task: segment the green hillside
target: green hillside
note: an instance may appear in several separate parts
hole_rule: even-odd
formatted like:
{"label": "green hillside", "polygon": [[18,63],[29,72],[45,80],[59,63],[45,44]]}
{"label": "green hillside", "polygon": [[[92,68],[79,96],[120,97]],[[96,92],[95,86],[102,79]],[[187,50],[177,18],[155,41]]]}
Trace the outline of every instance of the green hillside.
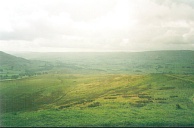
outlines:
{"label": "green hillside", "polygon": [[35,73],[40,73],[44,71],[46,71],[52,68],[52,65],[47,62],[43,61],[33,60],[29,60],[19,57],[14,56],[0,51],[0,80],[12,79],[21,78],[25,76],[31,76],[37,74]]}
{"label": "green hillside", "polygon": [[1,126],[194,126],[194,113],[194,75],[170,75],[166,74],[134,75],[88,75],[48,74],[20,80],[6,81],[0,83],[1,111]]}
{"label": "green hillside", "polygon": [[8,54],[1,51],[0,52],[0,61],[1,59],[0,64],[3,65],[17,65],[24,66],[22,64],[26,63],[30,63],[30,61],[23,58],[13,56],[13,55]]}
{"label": "green hillside", "polygon": [[[54,126],[140,126],[194,126],[194,58],[194,51],[151,51],[149,52],[125,53],[42,53],[14,54],[15,56],[0,52],[0,71],[1,75],[0,88],[0,126]],[[12,76],[20,75],[16,78]]]}

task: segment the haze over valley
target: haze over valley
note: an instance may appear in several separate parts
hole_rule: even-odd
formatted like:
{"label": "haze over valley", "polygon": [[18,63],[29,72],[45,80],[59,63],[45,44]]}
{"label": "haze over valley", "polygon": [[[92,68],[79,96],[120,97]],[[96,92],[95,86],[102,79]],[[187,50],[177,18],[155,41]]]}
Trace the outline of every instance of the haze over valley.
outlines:
{"label": "haze over valley", "polygon": [[194,0],[54,0],[5,0],[7,1],[0,0],[0,112],[0,127],[20,127],[24,126],[39,127],[79,127],[90,126],[115,127],[119,126],[123,127],[164,126],[194,126],[194,26]]}

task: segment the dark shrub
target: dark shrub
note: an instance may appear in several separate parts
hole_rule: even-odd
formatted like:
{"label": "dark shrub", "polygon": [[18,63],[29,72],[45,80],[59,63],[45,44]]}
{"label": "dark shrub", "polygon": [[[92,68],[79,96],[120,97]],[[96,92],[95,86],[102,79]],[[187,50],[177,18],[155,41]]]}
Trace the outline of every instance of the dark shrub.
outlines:
{"label": "dark shrub", "polygon": [[116,99],[118,97],[106,97],[103,99]]}
{"label": "dark shrub", "polygon": [[130,103],[131,106],[136,107],[143,107],[147,104],[143,103]]}
{"label": "dark shrub", "polygon": [[95,107],[100,106],[100,102],[94,102],[91,104],[87,106],[89,107]]}
{"label": "dark shrub", "polygon": [[174,98],[179,96],[176,95],[172,95],[174,96],[170,96],[170,98]]}
{"label": "dark shrub", "polygon": [[176,109],[182,109],[180,105],[178,104],[176,104]]}

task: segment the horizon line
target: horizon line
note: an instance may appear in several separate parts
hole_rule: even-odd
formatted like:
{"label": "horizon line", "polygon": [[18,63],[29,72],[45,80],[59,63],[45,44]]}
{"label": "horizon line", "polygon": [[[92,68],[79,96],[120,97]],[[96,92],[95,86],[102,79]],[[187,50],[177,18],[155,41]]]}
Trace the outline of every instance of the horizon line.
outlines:
{"label": "horizon line", "polygon": [[1,52],[10,53],[130,53],[145,52],[152,52],[167,51],[194,51],[194,50],[151,50],[137,51],[9,51],[5,50],[7,51],[0,50]]}

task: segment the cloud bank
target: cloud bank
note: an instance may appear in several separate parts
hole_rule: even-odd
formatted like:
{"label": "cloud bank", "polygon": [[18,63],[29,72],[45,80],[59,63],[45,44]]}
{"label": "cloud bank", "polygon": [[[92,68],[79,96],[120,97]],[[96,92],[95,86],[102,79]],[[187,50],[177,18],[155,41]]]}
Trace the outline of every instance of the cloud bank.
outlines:
{"label": "cloud bank", "polygon": [[23,0],[0,0],[0,50],[7,51],[31,51],[46,52],[51,51],[55,52],[78,51],[137,51],[160,50],[194,50],[194,0],[27,0],[29,1]]}

